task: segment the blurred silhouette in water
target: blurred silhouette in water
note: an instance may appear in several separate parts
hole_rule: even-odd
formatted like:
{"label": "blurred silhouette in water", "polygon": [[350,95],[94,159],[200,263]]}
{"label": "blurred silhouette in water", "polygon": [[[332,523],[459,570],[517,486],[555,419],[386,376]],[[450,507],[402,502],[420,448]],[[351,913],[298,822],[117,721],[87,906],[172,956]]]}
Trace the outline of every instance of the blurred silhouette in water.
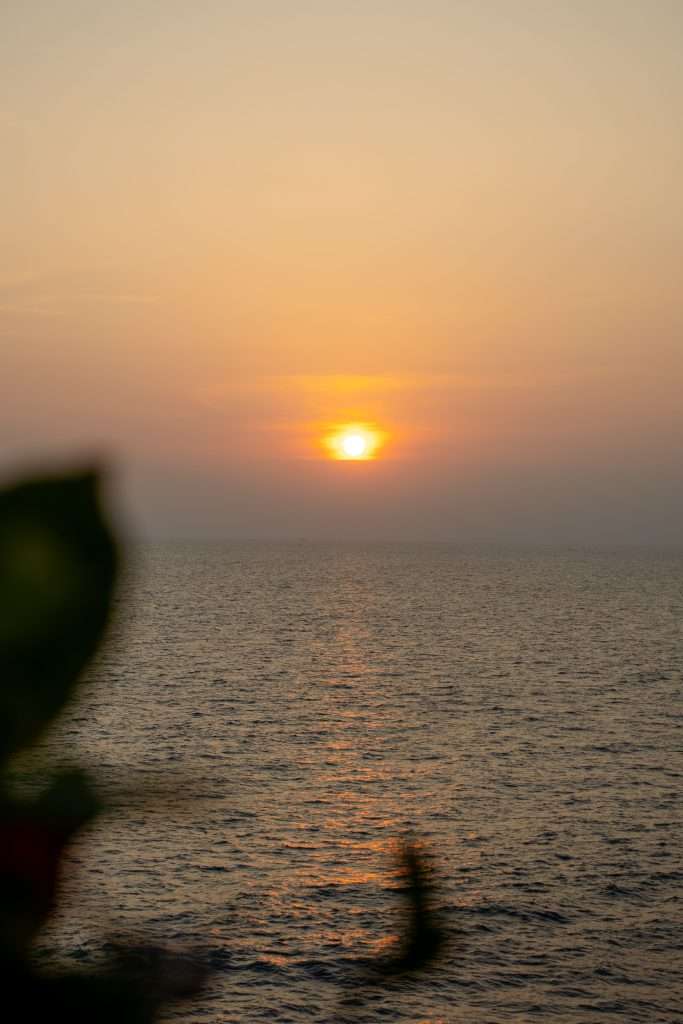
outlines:
{"label": "blurred silhouette in water", "polygon": [[406,878],[405,894],[408,901],[408,915],[405,923],[402,943],[397,954],[393,957],[378,960],[373,966],[378,978],[404,974],[425,967],[435,959],[444,942],[444,932],[437,922],[431,904],[431,886],[426,862],[414,843],[408,843],[402,848],[400,857],[402,872]]}

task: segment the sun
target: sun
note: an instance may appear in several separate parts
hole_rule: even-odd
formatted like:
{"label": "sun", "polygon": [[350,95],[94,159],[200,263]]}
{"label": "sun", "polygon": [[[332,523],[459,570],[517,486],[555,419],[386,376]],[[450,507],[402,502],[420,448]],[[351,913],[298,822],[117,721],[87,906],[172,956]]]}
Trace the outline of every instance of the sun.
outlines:
{"label": "sun", "polygon": [[354,423],[355,424],[343,424],[333,427],[323,440],[329,454],[333,459],[349,461],[366,461],[376,458],[379,450],[384,442],[386,435],[374,426]]}
{"label": "sun", "polygon": [[368,446],[368,441],[364,436],[358,433],[348,433],[343,436],[341,442],[342,449],[345,455],[350,458],[360,458],[366,453]]}

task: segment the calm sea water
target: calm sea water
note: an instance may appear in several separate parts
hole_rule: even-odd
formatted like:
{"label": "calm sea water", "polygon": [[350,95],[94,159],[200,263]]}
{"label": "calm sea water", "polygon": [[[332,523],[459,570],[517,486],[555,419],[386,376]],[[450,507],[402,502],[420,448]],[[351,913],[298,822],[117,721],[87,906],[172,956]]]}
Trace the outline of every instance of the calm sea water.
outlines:
{"label": "calm sea water", "polygon": [[[621,551],[471,552],[445,546],[165,545],[147,549],[120,596],[126,610],[95,674],[48,747],[55,758],[73,757],[91,766],[104,792],[120,799],[128,788],[147,794],[122,813],[104,817],[73,849],[63,904],[50,936],[69,958],[92,963],[111,936],[124,934],[204,950],[216,970],[204,999],[168,1016],[190,1021],[373,1022],[668,1022],[682,1019],[680,971],[682,942],[681,727],[683,664],[683,555]],[[435,859],[438,904],[452,935],[442,959],[421,976],[363,990],[358,986],[358,964],[391,944],[401,907],[394,844],[408,833],[418,835]]]}

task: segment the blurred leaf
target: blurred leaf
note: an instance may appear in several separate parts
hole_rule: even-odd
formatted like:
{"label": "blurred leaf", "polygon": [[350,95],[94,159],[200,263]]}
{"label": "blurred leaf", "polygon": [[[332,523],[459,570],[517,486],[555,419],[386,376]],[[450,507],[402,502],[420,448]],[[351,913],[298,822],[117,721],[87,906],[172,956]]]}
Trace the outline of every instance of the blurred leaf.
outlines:
{"label": "blurred leaf", "polygon": [[23,483],[0,493],[0,760],[35,739],[66,702],[78,676],[95,651],[107,621],[116,569],[116,553],[113,539],[101,516],[97,495],[97,478],[92,472]]}
{"label": "blurred leaf", "polygon": [[[61,709],[101,639],[109,613],[117,559],[114,541],[100,514],[94,473],[22,483],[0,494],[0,770],[6,770],[8,756],[35,739]],[[198,961],[150,947],[118,946],[111,969],[98,972],[38,973],[31,958],[32,941],[55,904],[62,852],[74,833],[100,809],[85,773],[75,770],[56,775],[48,789],[34,799],[11,798],[17,778],[0,774],[0,979],[4,1006],[15,1006],[23,1021],[63,1020],[69,1024],[149,1024],[165,1002],[189,997],[199,992],[208,970]]]}
{"label": "blurred leaf", "polygon": [[121,973],[131,980],[143,984],[150,997],[160,1004],[170,1001],[186,999],[196,995],[201,991],[208,974],[207,966],[198,959],[172,952],[153,946],[118,946],[116,951]]}
{"label": "blurred leaf", "polygon": [[35,802],[35,812],[47,823],[51,823],[63,829],[70,834],[74,832],[100,811],[100,804],[85,772],[76,769],[56,775],[50,787]]}
{"label": "blurred leaf", "polygon": [[200,991],[207,974],[206,968],[185,957],[170,954],[158,948],[119,949],[109,969],[72,971],[38,971],[24,958],[0,957],[0,981],[4,1006],[14,1006],[16,1019],[39,1024],[49,1021],[79,1024],[147,1024],[158,1018],[159,1012],[166,1004],[190,998]]}
{"label": "blurred leaf", "polygon": [[0,949],[15,955],[22,955],[54,906],[61,859],[64,848],[73,835],[98,810],[95,797],[84,775],[74,772],[57,777],[51,787],[32,804],[8,802],[0,805]]}
{"label": "blurred leaf", "polygon": [[12,963],[6,961],[0,964],[0,981],[5,1005],[15,1007],[15,1018],[27,1022],[57,1022],[65,1024],[150,1024],[156,1017],[157,1004],[149,997],[142,984],[126,976],[113,973],[76,972],[57,974],[38,974],[28,965],[22,962]]}

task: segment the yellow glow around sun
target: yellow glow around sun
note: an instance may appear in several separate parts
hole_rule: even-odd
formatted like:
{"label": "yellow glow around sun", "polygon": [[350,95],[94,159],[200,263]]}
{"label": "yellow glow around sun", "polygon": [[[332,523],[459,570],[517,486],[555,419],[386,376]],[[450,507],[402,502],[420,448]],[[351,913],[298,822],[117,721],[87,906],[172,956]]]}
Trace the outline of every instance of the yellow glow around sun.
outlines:
{"label": "yellow glow around sun", "polygon": [[376,429],[364,424],[346,424],[334,428],[324,439],[325,444],[331,457],[338,460],[366,461],[375,458],[385,438],[384,434]]}

